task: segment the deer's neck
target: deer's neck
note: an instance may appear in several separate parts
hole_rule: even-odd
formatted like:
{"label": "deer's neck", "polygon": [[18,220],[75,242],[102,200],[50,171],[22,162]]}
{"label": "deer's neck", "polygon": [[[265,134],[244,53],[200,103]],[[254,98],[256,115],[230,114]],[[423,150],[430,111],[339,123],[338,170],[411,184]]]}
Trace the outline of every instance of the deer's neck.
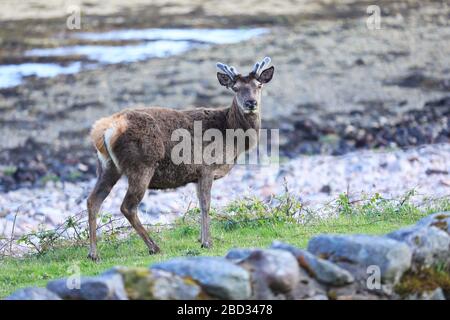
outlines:
{"label": "deer's neck", "polygon": [[234,98],[231,106],[228,110],[227,117],[227,129],[242,129],[245,131],[250,129],[254,129],[259,133],[261,125],[260,109],[255,113],[244,113],[242,109],[237,104],[236,98]]}

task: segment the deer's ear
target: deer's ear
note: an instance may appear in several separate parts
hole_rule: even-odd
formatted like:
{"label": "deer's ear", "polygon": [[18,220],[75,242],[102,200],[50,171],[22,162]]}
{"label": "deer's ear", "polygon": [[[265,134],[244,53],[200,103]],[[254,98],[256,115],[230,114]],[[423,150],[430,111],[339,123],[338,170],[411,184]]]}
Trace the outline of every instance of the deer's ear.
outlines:
{"label": "deer's ear", "polygon": [[234,81],[227,75],[223,73],[217,72],[217,76],[219,83],[223,86],[227,87],[227,88],[231,87],[234,83]]}
{"label": "deer's ear", "polygon": [[260,75],[258,79],[261,83],[266,83],[270,82],[273,76],[274,72],[274,66],[271,67],[266,69],[260,74]]}

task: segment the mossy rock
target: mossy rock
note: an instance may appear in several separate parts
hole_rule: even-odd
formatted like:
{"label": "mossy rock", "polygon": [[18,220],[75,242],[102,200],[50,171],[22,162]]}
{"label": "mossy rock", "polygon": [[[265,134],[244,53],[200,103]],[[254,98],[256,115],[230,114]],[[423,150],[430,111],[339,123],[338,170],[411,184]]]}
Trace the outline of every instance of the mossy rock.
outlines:
{"label": "mossy rock", "polygon": [[417,224],[417,225],[426,226],[433,226],[438,228],[446,232],[450,235],[450,212],[439,212],[426,217],[420,220]]}
{"label": "mossy rock", "polygon": [[129,299],[136,300],[189,300],[208,299],[208,296],[204,293],[199,285],[192,279],[188,277],[181,277],[166,271],[160,270],[151,270],[146,268],[134,267],[127,268],[123,267],[113,269],[122,275],[125,288]]}
{"label": "mossy rock", "polygon": [[415,272],[409,271],[405,273],[402,277],[400,281],[395,287],[395,291],[401,298],[405,298],[409,296],[417,295],[421,295],[427,293],[433,292],[437,289],[441,288],[446,298],[446,299],[450,299],[450,270],[439,270],[435,268],[428,268]]}

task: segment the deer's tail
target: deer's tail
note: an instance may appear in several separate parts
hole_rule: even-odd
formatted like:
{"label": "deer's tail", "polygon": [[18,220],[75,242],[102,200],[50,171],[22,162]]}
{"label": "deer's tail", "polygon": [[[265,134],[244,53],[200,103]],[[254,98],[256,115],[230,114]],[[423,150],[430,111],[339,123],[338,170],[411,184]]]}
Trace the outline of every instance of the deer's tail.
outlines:
{"label": "deer's tail", "polygon": [[97,121],[93,126],[91,132],[91,139],[97,151],[98,158],[103,168],[106,168],[112,164],[116,167],[119,172],[121,171],[120,165],[116,155],[114,154],[113,149],[114,145],[119,137],[124,133],[127,128],[127,122],[125,116],[121,114],[117,114],[110,117],[103,118]]}
{"label": "deer's tail", "polygon": [[[110,159],[119,172],[121,171],[118,159],[117,158],[112,149],[112,139],[117,136],[117,129],[114,127],[112,127],[107,129],[104,133],[103,137],[103,141],[104,147],[108,157],[106,160]],[[104,155],[100,153],[101,156],[104,157]]]}

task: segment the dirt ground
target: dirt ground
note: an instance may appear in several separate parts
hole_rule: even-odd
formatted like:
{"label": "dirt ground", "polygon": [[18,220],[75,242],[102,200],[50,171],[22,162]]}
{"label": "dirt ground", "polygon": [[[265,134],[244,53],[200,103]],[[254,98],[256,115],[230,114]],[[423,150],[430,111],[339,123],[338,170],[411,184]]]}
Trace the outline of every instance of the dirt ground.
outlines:
{"label": "dirt ground", "polygon": [[96,119],[132,105],[158,105],[176,108],[188,106],[219,106],[231,103],[231,94],[218,85],[215,74],[215,61],[221,61],[235,65],[241,70],[249,70],[256,59],[270,55],[276,68],[274,80],[265,90],[263,101],[263,126],[280,129],[282,154],[286,156],[320,153],[342,154],[359,148],[404,147],[419,144],[450,141],[450,10],[445,1],[377,1],[381,9],[381,29],[371,30],[366,26],[368,1],[236,1],[107,1],[4,1],[0,5],[0,64],[29,62],[37,58],[23,57],[23,51],[32,48],[74,44],[65,25],[67,5],[81,3],[82,31],[98,31],[123,28],[174,27],[246,27],[261,26],[270,28],[269,34],[240,43],[192,50],[182,55],[127,64],[110,65],[99,69],[47,79],[28,78],[23,85],[0,90],[0,191],[37,184],[46,179],[78,180],[95,175],[95,158],[87,138],[89,128]]}

